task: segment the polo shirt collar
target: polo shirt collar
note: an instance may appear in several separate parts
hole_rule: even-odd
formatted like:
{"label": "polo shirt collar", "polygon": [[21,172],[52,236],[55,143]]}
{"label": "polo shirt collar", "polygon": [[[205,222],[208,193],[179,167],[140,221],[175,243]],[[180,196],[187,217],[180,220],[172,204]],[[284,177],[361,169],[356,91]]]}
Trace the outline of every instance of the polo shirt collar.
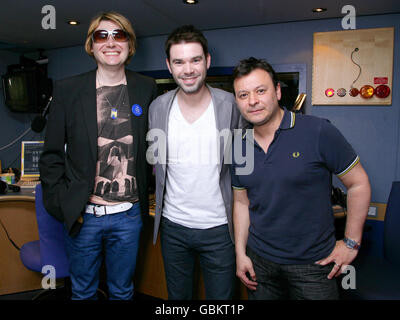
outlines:
{"label": "polo shirt collar", "polygon": [[[284,115],[281,121],[281,123],[279,129],[289,129],[293,128],[295,124],[295,120],[296,116],[294,112],[290,111],[285,108],[284,109]],[[244,132],[242,134],[242,139],[244,140],[246,137],[246,129],[253,129],[253,125],[249,123],[244,129],[243,127]]]}
{"label": "polo shirt collar", "polygon": [[295,123],[295,117],[296,119],[295,113],[290,111],[285,108],[284,111],[284,115],[283,117],[279,128],[282,129],[290,129],[294,127]]}

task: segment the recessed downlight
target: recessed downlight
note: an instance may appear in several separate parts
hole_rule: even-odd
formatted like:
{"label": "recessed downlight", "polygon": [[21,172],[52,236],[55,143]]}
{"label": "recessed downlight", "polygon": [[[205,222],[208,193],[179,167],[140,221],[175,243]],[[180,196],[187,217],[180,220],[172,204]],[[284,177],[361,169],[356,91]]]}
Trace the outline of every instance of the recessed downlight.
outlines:
{"label": "recessed downlight", "polygon": [[74,26],[78,25],[81,23],[78,21],[74,20],[71,20],[67,21],[68,24]]}
{"label": "recessed downlight", "polygon": [[314,8],[313,7],[312,12],[317,13],[319,13],[327,11],[327,8]]}

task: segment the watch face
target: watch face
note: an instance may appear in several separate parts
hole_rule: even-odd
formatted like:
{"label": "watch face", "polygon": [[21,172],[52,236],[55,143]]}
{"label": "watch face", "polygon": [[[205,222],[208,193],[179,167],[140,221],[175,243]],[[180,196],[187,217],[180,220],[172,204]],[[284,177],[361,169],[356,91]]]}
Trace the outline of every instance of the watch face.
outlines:
{"label": "watch face", "polygon": [[355,241],[351,239],[347,238],[344,238],[343,240],[348,248],[353,249],[357,249],[355,250],[359,249],[360,245]]}

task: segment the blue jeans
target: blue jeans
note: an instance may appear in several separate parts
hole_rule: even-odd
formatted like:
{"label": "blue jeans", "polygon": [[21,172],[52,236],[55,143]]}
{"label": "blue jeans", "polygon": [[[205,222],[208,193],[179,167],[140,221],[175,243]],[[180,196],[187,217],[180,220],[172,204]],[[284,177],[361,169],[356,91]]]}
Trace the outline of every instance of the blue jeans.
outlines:
{"label": "blue jeans", "polygon": [[133,284],[132,280],[136,264],[136,260],[138,251],[140,233],[142,226],[142,221],[139,203],[135,203],[132,208],[124,212],[106,215],[97,217],[93,214],[84,213],[83,218],[84,222],[80,231],[76,237],[72,238],[65,232],[66,247],[69,260],[69,268],[72,287],[72,300],[78,300],[97,299],[97,290],[99,282],[99,271],[104,253],[107,276],[107,282],[110,300],[130,300],[133,296]]}
{"label": "blue jeans", "polygon": [[208,229],[196,229],[188,228],[172,222],[166,218],[162,218],[161,225],[161,242],[168,293],[169,300],[188,300],[193,298],[193,278],[196,258],[198,256],[203,277],[206,295],[206,299],[214,300],[229,299],[233,298],[235,279],[235,256],[234,247],[229,234],[228,225],[223,225]]}
{"label": "blue jeans", "polygon": [[336,279],[328,279],[327,277],[332,268],[331,264],[325,266],[321,266],[316,264],[294,265],[289,265],[279,264],[269,261],[255,253],[251,248],[247,247],[247,255],[252,261],[258,285],[256,291],[247,290],[249,300],[285,300],[289,299],[300,300],[338,300],[338,289]]}

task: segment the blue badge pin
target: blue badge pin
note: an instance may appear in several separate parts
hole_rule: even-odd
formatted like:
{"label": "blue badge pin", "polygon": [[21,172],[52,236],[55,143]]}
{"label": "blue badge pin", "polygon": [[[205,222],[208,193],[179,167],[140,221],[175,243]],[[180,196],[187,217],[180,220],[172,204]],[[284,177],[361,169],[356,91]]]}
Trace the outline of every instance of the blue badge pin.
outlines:
{"label": "blue badge pin", "polygon": [[132,113],[136,116],[140,116],[143,112],[143,111],[140,105],[136,104],[135,103],[132,107]]}

